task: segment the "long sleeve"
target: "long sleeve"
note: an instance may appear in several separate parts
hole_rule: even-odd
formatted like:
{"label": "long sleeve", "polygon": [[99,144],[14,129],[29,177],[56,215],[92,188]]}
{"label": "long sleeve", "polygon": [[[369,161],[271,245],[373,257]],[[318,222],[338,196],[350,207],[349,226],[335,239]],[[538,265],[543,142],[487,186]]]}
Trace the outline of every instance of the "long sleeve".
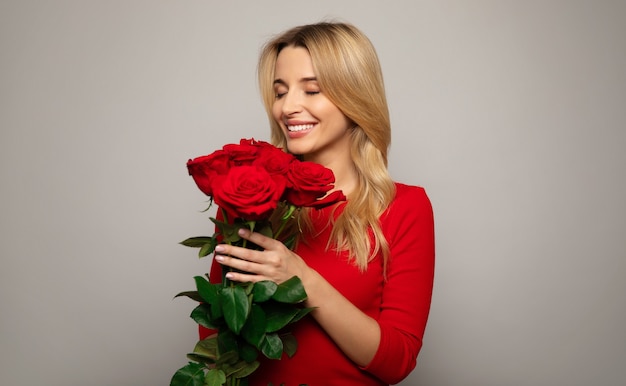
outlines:
{"label": "long sleeve", "polygon": [[368,366],[364,369],[387,383],[394,384],[405,378],[415,368],[417,356],[422,345],[422,340],[430,308],[434,273],[434,224],[431,204],[424,190],[420,188],[397,184],[398,190],[396,198],[388,212],[381,220],[384,232],[390,246],[390,258],[383,290],[380,316],[378,320],[381,331],[381,339],[377,353]]}

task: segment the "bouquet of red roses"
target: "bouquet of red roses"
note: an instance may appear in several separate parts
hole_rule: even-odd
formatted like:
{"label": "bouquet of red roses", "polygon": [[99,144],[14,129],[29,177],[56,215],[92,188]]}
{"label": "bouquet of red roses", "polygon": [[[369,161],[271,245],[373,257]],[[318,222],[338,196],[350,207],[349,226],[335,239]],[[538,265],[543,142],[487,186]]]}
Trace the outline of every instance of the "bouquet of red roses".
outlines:
{"label": "bouquet of red roses", "polygon": [[[203,257],[212,253],[219,242],[255,249],[259,247],[238,236],[238,230],[243,227],[281,241],[291,249],[297,236],[297,232],[284,233],[286,229],[300,229],[296,226],[286,226],[295,219],[294,213],[304,207],[320,208],[346,199],[340,191],[328,192],[333,188],[334,176],[331,170],[312,162],[302,161],[269,143],[252,139],[242,139],[239,144],[229,144],[208,155],[189,160],[187,164],[188,170],[200,190],[219,206],[218,218],[211,218],[216,230],[212,236],[193,237],[180,242],[186,246],[199,248],[199,256]],[[271,359],[280,359],[283,353],[292,357],[298,347],[295,338],[285,330],[286,326],[299,320],[313,310],[298,305],[306,299],[306,293],[298,276],[279,284],[269,281],[253,283],[236,283],[224,278],[228,267],[222,267],[222,283],[211,283],[203,276],[195,276],[196,290],[183,292],[176,296],[186,296],[200,303],[190,315],[200,325],[214,330],[218,333],[199,342],[187,357],[192,361],[175,373],[169,385],[243,386],[247,384],[247,377],[259,367],[257,358],[260,353]]]}

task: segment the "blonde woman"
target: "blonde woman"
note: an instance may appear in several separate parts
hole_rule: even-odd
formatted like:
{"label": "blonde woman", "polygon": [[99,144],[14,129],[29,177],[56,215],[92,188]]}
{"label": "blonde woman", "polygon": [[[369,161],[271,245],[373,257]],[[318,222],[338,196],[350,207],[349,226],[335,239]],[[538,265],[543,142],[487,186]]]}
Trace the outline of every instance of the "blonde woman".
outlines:
{"label": "blonde woman", "polygon": [[[267,43],[261,53],[258,69],[260,88],[271,125],[272,142],[305,160],[317,162],[331,169],[336,177],[335,188],[343,191],[348,200],[332,207],[306,212],[301,220],[306,225],[294,252],[279,242],[259,234],[242,231],[241,236],[265,249],[258,251],[220,244],[216,249],[216,262],[248,273],[229,273],[228,279],[242,282],[268,280],[280,283],[295,275],[301,278],[308,295],[306,306],[316,308],[311,315],[296,324],[293,332],[298,341],[299,348],[294,357],[264,361],[250,379],[250,385],[267,386],[270,381],[275,385],[386,385],[400,382],[414,369],[430,309],[434,269],[434,238],[432,208],[424,189],[393,182],[387,171],[387,153],[391,138],[389,116],[381,71],[376,53],[368,38],[353,26],[343,23],[320,23],[296,27],[279,35]],[[213,264],[212,279],[220,280],[218,264]]]}

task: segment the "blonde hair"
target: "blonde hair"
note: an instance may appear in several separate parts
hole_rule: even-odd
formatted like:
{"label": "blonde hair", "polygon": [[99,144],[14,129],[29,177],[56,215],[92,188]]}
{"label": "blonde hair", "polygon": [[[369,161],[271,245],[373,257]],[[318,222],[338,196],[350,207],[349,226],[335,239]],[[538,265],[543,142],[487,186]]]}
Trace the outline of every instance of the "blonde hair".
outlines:
{"label": "blonde hair", "polygon": [[[258,73],[260,90],[270,122],[272,143],[286,149],[286,140],[280,126],[273,118],[272,109],[275,99],[273,84],[276,60],[280,51],[287,46],[303,47],[309,51],[320,88],[326,97],[357,125],[352,132],[351,155],[358,177],[358,185],[351,195],[344,210],[336,220],[331,233],[331,241],[338,250],[347,250],[359,268],[365,270],[369,261],[381,251],[386,266],[389,254],[389,247],[381,229],[379,218],[391,202],[395,194],[395,186],[387,170],[387,154],[391,139],[390,123],[381,68],[374,47],[366,36],[354,26],[344,23],[323,22],[293,28],[270,40],[262,49],[258,65]],[[370,230],[374,241],[373,246],[368,236]]]}

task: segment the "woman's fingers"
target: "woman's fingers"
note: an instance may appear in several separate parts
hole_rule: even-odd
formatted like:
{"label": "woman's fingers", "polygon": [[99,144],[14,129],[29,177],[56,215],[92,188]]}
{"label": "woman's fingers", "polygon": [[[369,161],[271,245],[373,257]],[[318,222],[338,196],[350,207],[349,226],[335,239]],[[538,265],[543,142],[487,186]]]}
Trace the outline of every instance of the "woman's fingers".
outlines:
{"label": "woman's fingers", "polygon": [[255,274],[259,274],[262,267],[262,265],[258,263],[243,258],[238,256],[233,255],[229,256],[220,254],[215,256],[215,260],[219,263],[235,269]]}
{"label": "woman's fingers", "polygon": [[221,264],[237,270],[237,272],[228,272],[226,276],[229,280],[241,282],[256,282],[264,280],[272,280],[277,282],[281,282],[271,275],[272,267],[266,264],[262,264],[230,256],[222,255],[216,255],[214,258],[217,262]]}
{"label": "woman's fingers", "polygon": [[215,251],[217,254],[224,255],[233,256],[245,260],[254,262],[258,262],[260,257],[260,251],[257,251],[250,249],[225,244],[221,244],[215,247]]}
{"label": "woman's fingers", "polygon": [[257,263],[276,263],[270,256],[274,256],[274,253],[265,253],[276,250],[277,244],[282,247],[282,243],[258,233],[250,231],[246,229],[240,229],[239,234],[241,237],[257,245],[263,249],[261,251],[225,244],[216,245],[215,251],[217,254],[237,257],[237,258]]}
{"label": "woman's fingers", "polygon": [[269,279],[261,275],[254,275],[237,272],[230,272],[226,274],[226,278],[232,281],[239,282],[256,282],[265,280],[269,280]]}
{"label": "woman's fingers", "polygon": [[278,241],[269,237],[265,236],[260,233],[256,232],[252,232],[249,230],[244,228],[240,228],[238,232],[239,236],[257,245],[266,250],[268,249],[272,249]]}

